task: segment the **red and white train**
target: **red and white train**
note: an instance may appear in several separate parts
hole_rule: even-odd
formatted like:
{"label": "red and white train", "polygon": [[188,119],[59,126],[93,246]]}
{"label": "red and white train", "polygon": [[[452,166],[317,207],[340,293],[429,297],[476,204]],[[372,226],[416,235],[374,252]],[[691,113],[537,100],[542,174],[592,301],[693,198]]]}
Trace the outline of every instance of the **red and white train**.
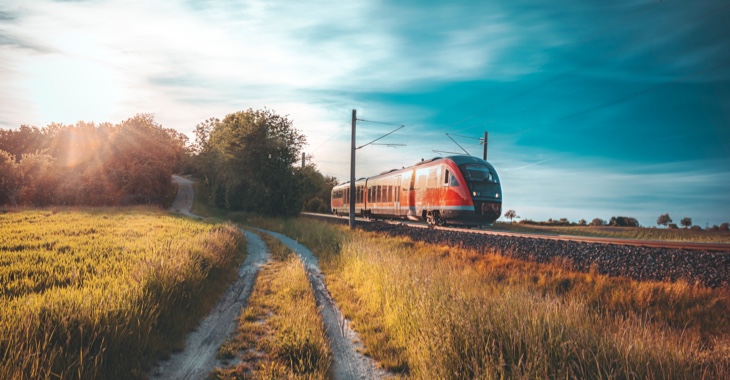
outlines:
{"label": "red and white train", "polygon": [[[376,219],[395,218],[425,221],[432,225],[458,224],[463,225],[480,225],[491,224],[501,216],[502,196],[501,186],[495,169],[487,161],[471,156],[460,156],[438,157],[421,162],[411,167],[392,170],[373,177],[358,179],[355,184],[355,215]],[[349,182],[334,187],[331,194],[332,212],[337,215],[349,215],[350,185]]]}

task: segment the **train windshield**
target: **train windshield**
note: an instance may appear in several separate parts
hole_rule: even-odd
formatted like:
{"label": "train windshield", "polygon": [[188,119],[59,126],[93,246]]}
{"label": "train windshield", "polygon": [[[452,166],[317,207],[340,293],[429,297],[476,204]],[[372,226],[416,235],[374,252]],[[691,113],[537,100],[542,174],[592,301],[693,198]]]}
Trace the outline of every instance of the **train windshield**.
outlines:
{"label": "train windshield", "polygon": [[466,164],[461,166],[462,173],[467,181],[472,182],[483,182],[498,183],[498,179],[495,173],[492,172],[489,167],[484,165],[474,164]]}

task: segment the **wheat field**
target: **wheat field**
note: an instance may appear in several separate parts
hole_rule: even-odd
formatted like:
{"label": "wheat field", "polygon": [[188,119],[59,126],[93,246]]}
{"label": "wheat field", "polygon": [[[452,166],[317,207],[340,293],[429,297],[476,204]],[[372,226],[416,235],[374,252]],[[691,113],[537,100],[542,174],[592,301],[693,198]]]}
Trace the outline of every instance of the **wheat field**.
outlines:
{"label": "wheat field", "polygon": [[118,209],[67,209],[11,211],[0,214],[0,372],[0,378],[15,379],[94,379],[98,378],[117,379],[142,378],[145,370],[154,359],[180,346],[184,335],[211,306],[209,300],[224,289],[245,254],[240,231],[232,225],[214,225],[172,216],[156,208],[135,207]]}

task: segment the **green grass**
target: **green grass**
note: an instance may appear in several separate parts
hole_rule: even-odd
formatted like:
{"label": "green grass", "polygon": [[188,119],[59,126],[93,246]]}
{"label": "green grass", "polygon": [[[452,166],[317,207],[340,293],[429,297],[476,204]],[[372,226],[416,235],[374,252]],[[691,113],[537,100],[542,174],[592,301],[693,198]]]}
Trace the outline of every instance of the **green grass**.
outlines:
{"label": "green grass", "polygon": [[241,363],[231,367],[217,369],[211,377],[217,379],[240,379],[244,378],[267,379],[326,379],[331,360],[329,348],[322,321],[303,265],[298,257],[276,239],[263,235],[272,255],[272,260],[261,270],[246,308],[242,311],[236,335],[221,347],[219,356],[226,359],[232,359],[240,354]]}
{"label": "green grass", "polygon": [[143,378],[145,369],[155,358],[181,346],[185,333],[196,324],[235,275],[235,266],[243,259],[245,247],[239,230],[231,225],[214,225],[172,216],[158,209],[137,207],[117,209],[73,209],[27,210],[0,214],[0,374],[0,378],[25,379],[45,378],[112,379]]}
{"label": "green grass", "polygon": [[557,265],[545,265],[511,259],[496,254],[480,255],[470,251],[415,243],[403,238],[392,238],[325,225],[307,220],[276,220],[249,218],[263,228],[279,230],[306,245],[318,255],[331,293],[366,345],[366,351],[385,367],[415,378],[604,378],[730,378],[730,295],[727,289],[711,289],[680,283],[643,282],[568,271]]}
{"label": "green grass", "polygon": [[651,228],[641,227],[635,228],[631,227],[587,226],[544,226],[528,224],[496,222],[493,226],[487,229],[493,230],[526,233],[531,233],[557,235],[565,235],[630,239],[665,241],[700,242],[709,243],[730,243],[730,232],[683,229]]}

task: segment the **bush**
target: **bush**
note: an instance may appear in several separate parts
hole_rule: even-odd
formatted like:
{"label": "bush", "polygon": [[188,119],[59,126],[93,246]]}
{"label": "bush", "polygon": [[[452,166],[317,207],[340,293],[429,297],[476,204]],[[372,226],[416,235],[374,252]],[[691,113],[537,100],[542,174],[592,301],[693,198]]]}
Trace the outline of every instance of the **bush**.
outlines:
{"label": "bush", "polygon": [[626,227],[639,227],[639,224],[637,219],[631,217],[619,216],[615,216],[617,217],[612,217],[609,222],[610,227],[611,226]]}
{"label": "bush", "polygon": [[678,225],[674,223],[670,223],[669,225],[668,223],[668,229],[678,229]]}
{"label": "bush", "polygon": [[606,224],[605,221],[599,218],[595,218],[591,221],[590,225],[593,226],[603,226]]}

